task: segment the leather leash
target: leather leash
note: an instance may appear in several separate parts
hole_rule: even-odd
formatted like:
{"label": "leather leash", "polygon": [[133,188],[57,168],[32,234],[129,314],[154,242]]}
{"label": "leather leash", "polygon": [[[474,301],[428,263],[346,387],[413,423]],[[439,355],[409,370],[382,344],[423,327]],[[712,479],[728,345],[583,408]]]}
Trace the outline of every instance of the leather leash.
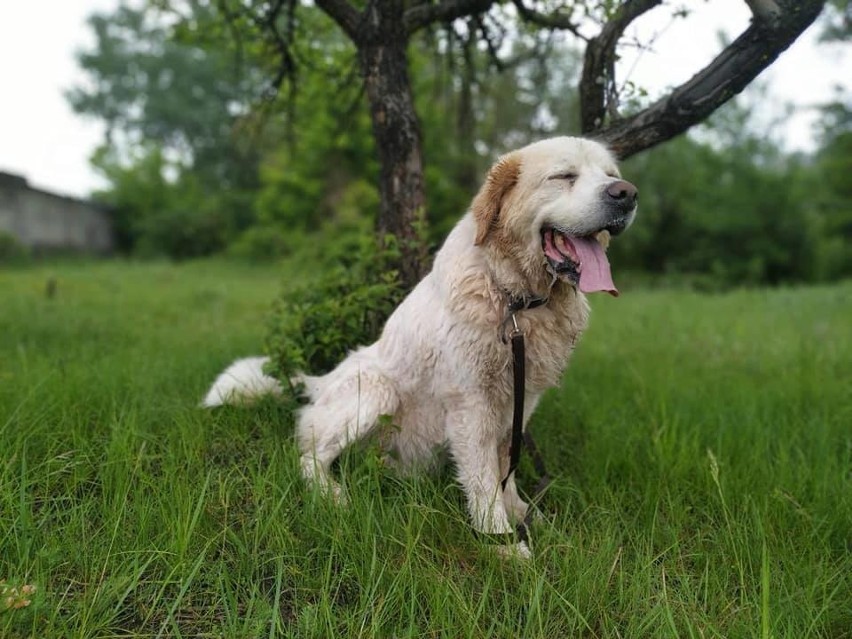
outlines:
{"label": "leather leash", "polygon": [[[501,339],[505,342],[505,329],[511,321],[512,327],[509,337],[511,341],[513,360],[513,411],[512,432],[509,453],[509,470],[500,485],[504,491],[509,479],[517,469],[524,443],[530,453],[534,466],[540,478],[531,496],[531,501],[535,502],[550,483],[550,479],[539,451],[530,432],[524,432],[523,426],[524,418],[525,383],[525,335],[518,325],[516,314],[521,311],[536,308],[547,303],[549,298],[539,297],[526,297],[514,298],[510,296],[507,316],[501,326]],[[517,525],[516,533],[519,540],[526,541],[528,537],[528,528],[532,520],[532,507],[527,512],[524,521]],[[505,542],[505,536],[513,536],[513,533],[499,534],[486,534],[485,536],[502,538]]]}

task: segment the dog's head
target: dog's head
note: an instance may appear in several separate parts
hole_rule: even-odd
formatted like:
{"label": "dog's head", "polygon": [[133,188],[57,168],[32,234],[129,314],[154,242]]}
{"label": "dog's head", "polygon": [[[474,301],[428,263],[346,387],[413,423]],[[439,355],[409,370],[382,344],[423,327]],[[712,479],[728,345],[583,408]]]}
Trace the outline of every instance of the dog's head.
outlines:
{"label": "dog's head", "polygon": [[559,137],[535,143],[501,157],[491,169],[471,208],[477,226],[475,242],[514,260],[531,279],[539,280],[549,272],[587,292],[604,290],[617,294],[612,282],[604,249],[611,235],[618,235],[631,224],[635,215],[638,200],[636,187],[621,179],[615,160],[605,147],[595,142],[579,138]]}

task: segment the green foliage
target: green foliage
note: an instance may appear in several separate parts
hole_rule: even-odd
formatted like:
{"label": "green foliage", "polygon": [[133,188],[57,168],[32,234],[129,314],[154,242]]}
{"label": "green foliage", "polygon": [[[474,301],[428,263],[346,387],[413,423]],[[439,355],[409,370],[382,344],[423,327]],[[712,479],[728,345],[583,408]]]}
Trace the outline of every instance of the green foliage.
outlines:
{"label": "green foliage", "polygon": [[147,218],[142,227],[142,235],[137,246],[140,254],[146,256],[164,255],[176,259],[186,259],[215,254],[222,251],[226,247],[228,223],[215,207],[215,202],[203,201],[198,209],[191,208],[195,202],[190,198],[180,198],[168,208]]}
{"label": "green foliage", "polygon": [[145,218],[167,208],[170,186],[164,175],[166,164],[162,151],[158,146],[139,150],[130,166],[124,166],[106,147],[100,147],[93,156],[92,163],[104,176],[110,184],[109,190],[93,193],[93,199],[107,205],[112,212],[112,221],[118,247],[125,251],[133,250],[141,235]]}
{"label": "green foliage", "polygon": [[262,84],[252,66],[253,58],[244,54],[241,67],[223,38],[212,37],[220,32],[223,18],[212,6],[194,5],[191,26],[168,17],[151,6],[135,8],[122,3],[111,15],[95,14],[88,20],[97,40],[94,50],[78,54],[78,62],[91,81],[68,92],[68,100],[77,112],[99,118],[107,124],[109,146],[120,151],[135,147],[139,142],[154,143],[188,160],[194,169],[206,177],[210,187],[217,181],[232,188],[250,183],[254,172],[253,145],[237,143],[235,128]]}
{"label": "green foliage", "polygon": [[272,260],[291,255],[315,255],[318,247],[328,246],[332,253],[347,245],[353,235],[365,235],[371,233],[373,212],[378,209],[378,193],[373,185],[363,180],[345,181],[341,183],[333,210],[323,219],[313,221],[313,228],[307,229],[295,219],[289,224],[282,220],[263,222],[249,228],[230,244],[228,252],[232,256],[257,261]]}
{"label": "green foliage", "polygon": [[423,136],[425,173],[430,238],[438,243],[468,207],[490,165],[498,155],[550,135],[577,133],[578,107],[574,85],[579,74],[578,55],[573,49],[540,33],[519,33],[512,44],[509,63],[502,69],[496,68],[488,52],[480,49],[475,42],[459,35],[427,35],[415,41],[409,49],[417,111],[420,117]]}
{"label": "green foliage", "polygon": [[368,112],[361,87],[357,80],[355,50],[336,26],[320,11],[303,9],[300,13],[304,31],[294,43],[294,55],[311,62],[310,70],[304,70],[298,81],[298,89],[290,99],[286,110],[265,123],[265,136],[276,141],[263,156],[259,169],[259,187],[256,193],[255,210],[259,225],[282,225],[290,231],[315,232],[328,226],[350,225],[356,221],[374,221],[378,210],[378,169]]}
{"label": "green foliage", "polygon": [[28,248],[23,245],[12,235],[4,231],[0,230],[0,265],[5,264],[16,264],[28,261],[30,254]]}
{"label": "green foliage", "polygon": [[822,144],[814,159],[809,187],[814,198],[814,206],[819,217],[826,240],[822,254],[824,276],[828,279],[835,279],[852,274],[852,244],[849,240],[852,235],[852,182],[849,178],[852,173],[852,102],[849,95],[840,94],[836,101],[824,106],[820,136]]}
{"label": "green foliage", "polygon": [[718,289],[757,284],[820,280],[829,276],[824,267],[825,253],[834,234],[829,232],[816,207],[816,194],[826,189],[813,181],[819,173],[817,169],[779,156],[773,147],[758,150],[749,138],[722,146],[683,137],[630,160],[622,168],[623,174],[640,187],[639,217],[631,230],[612,244],[613,262],[621,268],[630,268],[659,274],[678,273],[704,274],[703,285]]}
{"label": "green foliage", "polygon": [[[146,149],[128,165],[123,164],[103,146],[96,154],[94,161],[112,185],[110,189],[94,194],[94,199],[106,204],[113,213],[114,226],[120,248],[144,255],[164,255],[178,259],[183,259],[216,253],[222,250],[226,244],[232,222],[224,212],[223,197],[208,193],[196,173],[181,171],[179,165],[167,162],[161,149],[155,146]],[[177,179],[169,180],[166,176],[169,172],[177,174]]]}
{"label": "green foliage", "polygon": [[392,265],[398,260],[399,250],[394,238],[388,236],[381,248],[372,236],[360,237],[343,235],[333,245],[325,244],[321,254],[313,256],[323,267],[323,275],[304,286],[286,290],[276,303],[271,318],[267,349],[271,357],[269,373],[286,382],[297,372],[320,374],[328,371],[339,363],[354,346],[370,344],[377,338],[387,318],[406,294]]}
{"label": "green foliage", "polygon": [[[377,172],[369,126],[363,109],[356,109],[354,114],[334,113],[334,109],[316,107],[316,121],[266,155],[260,169],[260,187],[256,194],[257,219],[261,225],[278,224],[291,230],[316,231],[329,224],[346,224],[356,220],[374,220],[378,209],[378,192],[375,186]],[[336,101],[341,97],[325,90],[317,99]],[[341,124],[351,119],[351,123]]]}
{"label": "green foliage", "polygon": [[[292,254],[294,250],[293,243],[287,229],[283,226],[265,224],[250,227],[228,246],[228,256],[259,262],[275,260]],[[304,239],[303,235],[299,234],[301,239]]]}
{"label": "green foliage", "polygon": [[262,83],[252,66],[253,57],[244,54],[242,66],[237,63],[224,37],[216,38],[222,20],[213,7],[195,6],[192,28],[168,18],[151,7],[136,8],[123,4],[111,15],[95,14],[89,20],[97,42],[93,50],[80,53],[77,59],[91,82],[68,92],[68,99],[76,112],[101,119],[107,126],[107,140],[91,160],[111,186],[97,197],[111,205],[116,221],[119,245],[123,250],[185,258],[221,251],[232,234],[253,222],[252,202],[257,186],[257,167],[261,143],[253,138],[244,122],[253,95],[257,94]]}

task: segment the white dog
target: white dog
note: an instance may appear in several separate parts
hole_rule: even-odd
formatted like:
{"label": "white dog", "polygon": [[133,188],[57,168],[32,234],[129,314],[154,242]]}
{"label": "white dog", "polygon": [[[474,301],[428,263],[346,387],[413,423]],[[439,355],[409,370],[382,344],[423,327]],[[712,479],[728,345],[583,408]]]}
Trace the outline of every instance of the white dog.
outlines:
{"label": "white dog", "polygon": [[[524,520],[528,506],[518,495],[513,476],[500,489],[509,465],[508,452],[513,410],[512,353],[504,338],[509,303],[544,298],[547,303],[517,311],[515,320],[526,339],[526,388],[524,421],[528,420],[544,390],[557,384],[589,316],[585,292],[606,291],[616,295],[604,249],[610,235],[618,234],[632,222],[637,206],[637,189],[621,179],[613,156],[599,143],[577,138],[559,137],[535,143],[499,158],[466,214],[448,236],[429,273],[390,316],[378,341],[351,353],[337,368],[322,377],[301,376],[309,402],[298,415],[297,428],[302,473],[307,480],[338,497],[341,489],[330,473],[330,466],[345,447],[375,430],[383,415],[391,416],[392,427],[381,437],[390,454],[401,467],[415,467],[430,459],[438,448],[449,447],[475,528],[484,533],[512,533],[512,523]],[[204,401],[206,407],[279,390],[277,381],[262,374],[263,357],[236,362],[217,379]],[[513,549],[524,556],[530,552],[522,541]]]}

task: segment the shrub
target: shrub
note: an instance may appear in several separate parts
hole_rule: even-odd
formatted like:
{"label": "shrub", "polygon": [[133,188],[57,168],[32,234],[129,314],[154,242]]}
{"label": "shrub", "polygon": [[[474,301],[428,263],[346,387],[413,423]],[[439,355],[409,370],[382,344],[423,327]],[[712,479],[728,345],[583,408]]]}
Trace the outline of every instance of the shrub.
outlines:
{"label": "shrub", "polygon": [[175,207],[149,214],[139,225],[139,231],[135,248],[136,252],[143,256],[164,255],[176,260],[189,259],[214,254],[221,251],[226,245],[228,233],[228,222],[224,215],[214,211]]}
{"label": "shrub", "polygon": [[381,248],[375,239],[358,238],[353,248],[351,239],[343,235],[331,245],[323,245],[324,263],[335,264],[319,280],[286,292],[275,304],[271,319],[267,349],[272,361],[267,372],[288,384],[292,375],[298,371],[320,374],[330,371],[355,345],[371,343],[377,338],[387,318],[406,293],[401,283],[395,266],[400,256],[398,245],[390,236]]}
{"label": "shrub", "polygon": [[278,259],[292,254],[294,249],[292,240],[285,229],[275,224],[267,224],[247,228],[228,248],[228,254],[234,257],[256,261],[265,261]]}
{"label": "shrub", "polygon": [[30,253],[29,249],[19,242],[14,236],[9,233],[4,231],[0,231],[0,264],[8,264],[17,263],[25,261],[30,257]]}

